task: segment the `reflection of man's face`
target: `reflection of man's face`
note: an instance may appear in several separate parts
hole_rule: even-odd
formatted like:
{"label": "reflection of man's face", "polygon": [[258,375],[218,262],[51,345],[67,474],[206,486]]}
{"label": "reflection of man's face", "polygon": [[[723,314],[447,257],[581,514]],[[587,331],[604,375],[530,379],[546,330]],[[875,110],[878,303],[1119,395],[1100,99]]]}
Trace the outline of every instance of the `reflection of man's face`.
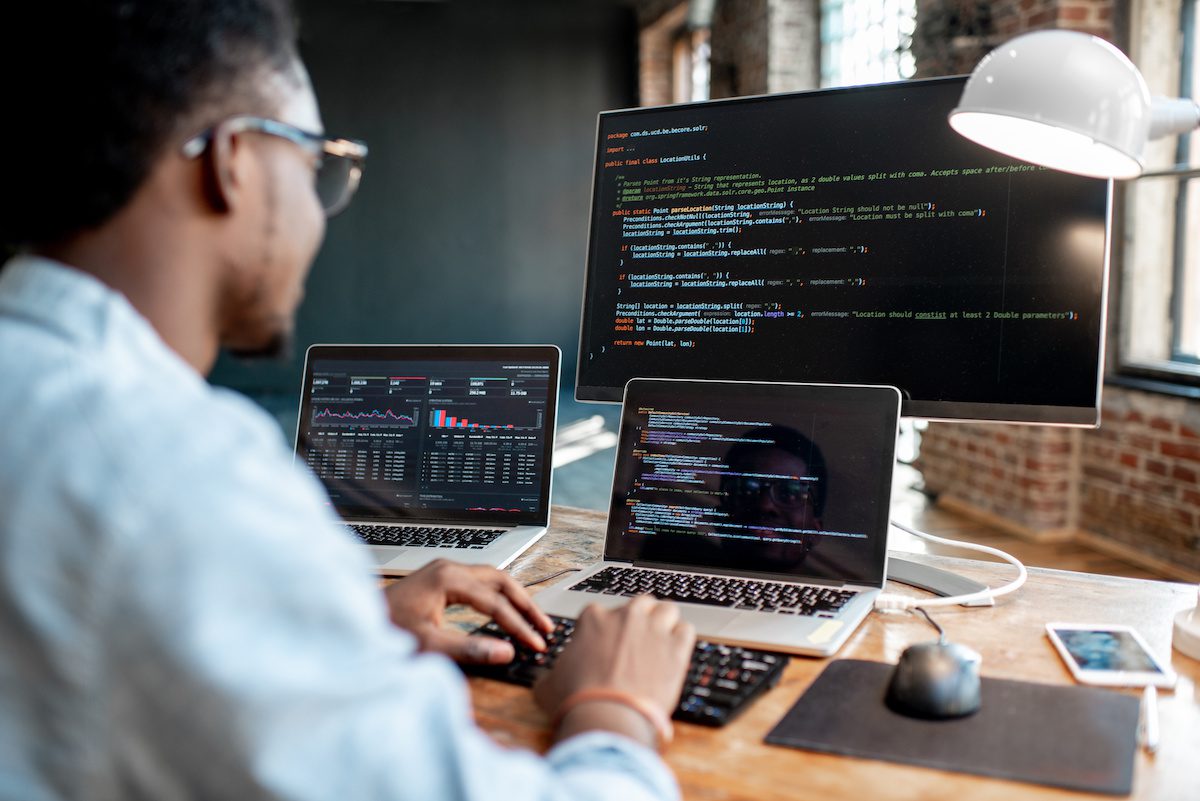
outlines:
{"label": "reflection of man's face", "polygon": [[726,503],[732,522],[755,529],[760,536],[798,538],[799,534],[772,532],[776,528],[805,529],[820,529],[820,521],[814,510],[814,486],[804,478],[810,474],[805,460],[777,447],[766,447],[752,452],[736,465],[730,465],[740,474],[758,474],[763,477],[740,475],[728,485]]}

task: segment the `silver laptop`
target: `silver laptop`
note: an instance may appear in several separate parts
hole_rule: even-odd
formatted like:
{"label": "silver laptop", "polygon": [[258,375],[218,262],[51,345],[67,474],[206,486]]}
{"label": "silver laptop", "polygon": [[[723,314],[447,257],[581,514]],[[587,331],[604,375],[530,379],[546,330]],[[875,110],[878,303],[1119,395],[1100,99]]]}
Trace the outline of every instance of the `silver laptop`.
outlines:
{"label": "silver laptop", "polygon": [[835,653],[870,612],[885,580],[890,496],[901,395],[895,387],[650,379],[632,379],[626,387],[603,560],[536,595],[537,604],[548,613],[576,618],[589,603],[617,607],[632,595],[647,593],[676,601],[702,637],[725,643],[812,655]]}
{"label": "silver laptop", "polygon": [[551,472],[560,361],[559,349],[552,345],[490,346],[462,345],[311,345],[306,355],[296,439],[296,457],[308,465],[325,486],[334,509],[368,545],[382,574],[402,576],[437,558],[504,567],[546,532],[550,510]]}

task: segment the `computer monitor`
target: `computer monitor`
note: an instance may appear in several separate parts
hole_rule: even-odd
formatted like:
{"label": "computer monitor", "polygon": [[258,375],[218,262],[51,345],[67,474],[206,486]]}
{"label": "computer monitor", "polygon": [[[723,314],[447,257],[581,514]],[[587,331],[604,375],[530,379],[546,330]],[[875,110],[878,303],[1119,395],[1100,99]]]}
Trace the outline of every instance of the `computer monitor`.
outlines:
{"label": "computer monitor", "polygon": [[576,393],[580,400],[619,402],[625,381],[635,376],[885,384],[901,388],[905,417],[1080,425],[1098,424],[1109,250],[1111,182],[1073,176],[1021,163],[975,145],[953,132],[946,122],[966,79],[959,77],[605,112],[600,114]]}

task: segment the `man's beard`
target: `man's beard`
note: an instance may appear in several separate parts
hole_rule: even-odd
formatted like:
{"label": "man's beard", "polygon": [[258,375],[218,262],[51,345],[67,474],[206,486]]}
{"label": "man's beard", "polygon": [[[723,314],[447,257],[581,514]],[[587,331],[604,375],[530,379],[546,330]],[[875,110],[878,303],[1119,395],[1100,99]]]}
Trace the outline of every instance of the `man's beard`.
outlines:
{"label": "man's beard", "polygon": [[259,346],[232,346],[225,348],[229,355],[240,361],[249,362],[261,362],[286,363],[291,361],[294,351],[294,343],[295,339],[293,329],[279,330]]}

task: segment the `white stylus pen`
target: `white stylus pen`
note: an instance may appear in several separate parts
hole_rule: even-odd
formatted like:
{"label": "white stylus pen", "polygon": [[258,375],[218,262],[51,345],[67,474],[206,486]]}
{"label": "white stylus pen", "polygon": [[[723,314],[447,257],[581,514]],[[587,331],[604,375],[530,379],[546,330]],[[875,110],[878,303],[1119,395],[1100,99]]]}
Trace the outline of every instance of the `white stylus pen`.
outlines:
{"label": "white stylus pen", "polygon": [[1142,746],[1148,754],[1155,754],[1159,744],[1159,727],[1156,688],[1152,685],[1147,685],[1144,690],[1141,708],[1141,724]]}

